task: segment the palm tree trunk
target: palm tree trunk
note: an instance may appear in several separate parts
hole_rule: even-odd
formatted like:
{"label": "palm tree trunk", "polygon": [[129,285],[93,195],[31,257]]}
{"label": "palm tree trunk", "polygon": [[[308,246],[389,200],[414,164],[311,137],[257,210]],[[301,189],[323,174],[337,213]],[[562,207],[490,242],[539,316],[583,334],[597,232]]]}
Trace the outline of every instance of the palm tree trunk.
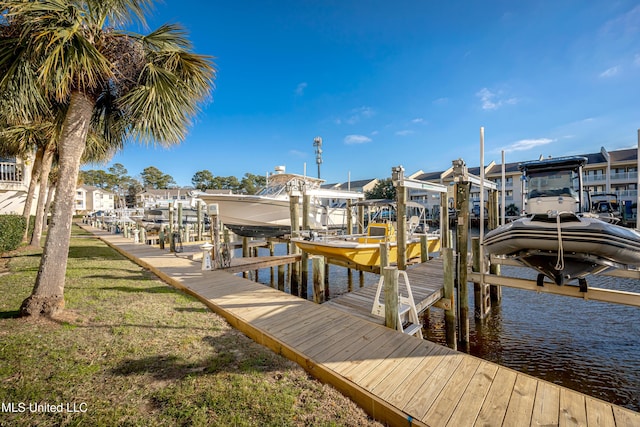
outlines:
{"label": "palm tree trunk", "polygon": [[64,309],[64,288],[75,196],[76,185],[82,154],[85,148],[94,102],[89,96],[80,92],[72,92],[69,107],[64,121],[58,146],[59,154],[59,177],[57,182],[53,213],[35,285],[31,295],[23,301],[20,311],[22,316],[52,316]]}
{"label": "palm tree trunk", "polygon": [[27,243],[29,239],[29,228],[31,212],[31,208],[33,199],[40,175],[42,159],[44,154],[44,147],[39,147],[36,153],[32,170],[30,182],[25,202],[23,213],[25,220],[26,227],[22,239],[23,243]]}
{"label": "palm tree trunk", "polygon": [[55,143],[49,142],[46,147],[42,160],[42,164],[40,178],[40,189],[38,197],[34,228],[30,243],[31,246],[40,246],[41,239],[44,226],[44,217],[45,207],[49,184],[49,175],[53,161],[55,149]]}
{"label": "palm tree trunk", "polygon": [[45,205],[44,216],[44,218],[46,218],[50,211],[51,205],[52,202],[54,197],[55,189],[56,182],[54,181],[53,183],[49,185],[49,188]]}

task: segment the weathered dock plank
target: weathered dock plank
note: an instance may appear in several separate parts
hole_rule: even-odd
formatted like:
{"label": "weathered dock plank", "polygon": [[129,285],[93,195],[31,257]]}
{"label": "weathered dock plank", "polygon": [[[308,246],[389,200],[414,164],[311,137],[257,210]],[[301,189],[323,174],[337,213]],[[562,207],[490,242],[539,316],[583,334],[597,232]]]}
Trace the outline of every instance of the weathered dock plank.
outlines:
{"label": "weathered dock plank", "polygon": [[515,384],[517,373],[509,369],[499,367],[495,375],[488,393],[484,401],[474,425],[478,427],[487,427],[492,426],[495,421],[504,419],[511,394]]}

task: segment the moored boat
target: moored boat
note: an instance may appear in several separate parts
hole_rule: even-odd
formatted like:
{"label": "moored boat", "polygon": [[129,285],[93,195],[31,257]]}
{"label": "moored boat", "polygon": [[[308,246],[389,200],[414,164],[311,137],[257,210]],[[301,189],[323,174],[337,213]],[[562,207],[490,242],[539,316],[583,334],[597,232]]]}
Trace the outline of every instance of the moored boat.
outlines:
{"label": "moored boat", "polygon": [[[395,219],[395,203],[391,201],[379,200],[374,201],[368,200],[356,204],[373,208],[374,212],[364,234],[330,235],[322,236],[312,232],[308,237],[291,239],[300,249],[313,255],[319,255],[351,265],[362,267],[379,267],[381,262],[381,243],[388,243],[388,263],[393,264],[398,262],[398,246],[396,229],[393,223]],[[422,212],[421,216],[412,216],[408,222],[408,235],[406,241],[406,259],[409,260],[421,257],[421,240],[424,235],[427,241],[427,249],[430,255],[440,251],[440,233],[423,233],[424,223],[424,207],[416,203],[409,202],[407,207],[417,209]]]}
{"label": "moored boat", "polygon": [[586,290],[586,275],[599,273],[611,267],[628,269],[640,266],[640,233],[602,220],[588,212],[583,212],[582,167],[587,159],[575,156],[522,163],[520,167],[527,185],[527,203],[529,215],[497,228],[486,234],[483,244],[488,254],[501,255],[513,258],[525,265],[539,271],[538,284],[542,285],[544,276],[549,277],[555,284],[562,285],[575,279],[579,281],[582,290]]}
{"label": "moored boat", "polygon": [[[373,223],[369,227],[369,235],[355,235],[315,237],[311,239],[303,239],[297,238],[292,240],[300,249],[310,254],[323,256],[362,266],[372,267],[380,265],[380,243],[389,243],[388,258],[390,264],[397,263],[398,253],[397,240],[392,236],[396,231],[390,224]],[[421,244],[420,237],[416,235],[407,240],[407,260],[421,257]],[[432,233],[427,236],[428,248],[429,253],[439,252],[440,247],[440,235]],[[379,230],[383,230],[384,235],[378,235]]]}
{"label": "moored boat", "polygon": [[361,193],[346,191],[337,191],[321,188],[323,180],[302,175],[285,173],[283,168],[276,168],[277,173],[270,175],[266,186],[257,195],[231,194],[215,194],[199,193],[198,197],[208,205],[213,204],[218,204],[218,217],[223,224],[237,235],[248,237],[276,237],[291,233],[290,193],[310,195],[310,200],[307,221],[312,230],[340,229],[346,227],[348,210],[342,206],[334,206],[329,203],[329,199],[360,199],[364,197]]}

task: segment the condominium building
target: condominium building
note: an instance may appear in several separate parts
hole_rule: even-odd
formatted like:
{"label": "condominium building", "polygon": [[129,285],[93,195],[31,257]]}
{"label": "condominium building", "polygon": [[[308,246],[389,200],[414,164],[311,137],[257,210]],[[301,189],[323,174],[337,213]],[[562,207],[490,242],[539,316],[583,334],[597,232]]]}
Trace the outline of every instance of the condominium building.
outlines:
{"label": "condominium building", "polygon": [[[584,187],[590,194],[605,193],[615,194],[621,206],[625,207],[630,211],[635,210],[637,199],[638,165],[637,148],[609,151],[602,147],[599,153],[582,154],[588,160],[583,169]],[[505,207],[514,206],[520,214],[523,210],[523,205],[521,172],[518,167],[521,162],[505,163],[504,171],[505,181]],[[447,185],[453,182],[453,168],[442,171],[425,173],[421,171],[410,176],[415,179]],[[485,168],[485,178],[496,183],[499,191],[499,201],[502,202],[502,181],[503,169],[502,165],[491,161]],[[420,191],[411,190],[410,195],[411,199],[420,201],[430,208],[440,204],[439,196]],[[470,197],[472,205],[480,202],[480,191],[478,187],[472,187]],[[469,173],[479,177],[480,171],[479,167],[468,167]]]}
{"label": "condominium building", "polygon": [[109,212],[113,211],[115,207],[114,193],[97,187],[86,185],[81,185],[76,189],[75,204],[75,214],[86,214],[98,211]]}

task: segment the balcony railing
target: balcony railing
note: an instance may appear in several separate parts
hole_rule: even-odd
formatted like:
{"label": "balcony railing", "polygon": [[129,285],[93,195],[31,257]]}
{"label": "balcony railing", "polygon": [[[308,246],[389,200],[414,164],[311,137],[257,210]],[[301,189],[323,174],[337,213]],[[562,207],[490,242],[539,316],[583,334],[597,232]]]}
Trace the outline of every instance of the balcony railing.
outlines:
{"label": "balcony railing", "polygon": [[16,163],[0,162],[0,182],[17,183],[22,183],[22,172],[21,168],[17,167]]}
{"label": "balcony railing", "polygon": [[635,190],[619,190],[614,192],[618,197],[619,200],[623,200],[630,199],[634,201],[637,197],[638,193],[637,190],[633,189]]}
{"label": "balcony railing", "polygon": [[584,178],[584,182],[586,183],[599,182],[605,182],[606,178],[607,177],[603,174],[598,174],[600,175],[585,175]]}
{"label": "balcony railing", "polygon": [[622,181],[628,181],[633,180],[633,181],[637,180],[638,175],[636,171],[631,172],[611,173],[610,178],[611,176],[611,180]]}

